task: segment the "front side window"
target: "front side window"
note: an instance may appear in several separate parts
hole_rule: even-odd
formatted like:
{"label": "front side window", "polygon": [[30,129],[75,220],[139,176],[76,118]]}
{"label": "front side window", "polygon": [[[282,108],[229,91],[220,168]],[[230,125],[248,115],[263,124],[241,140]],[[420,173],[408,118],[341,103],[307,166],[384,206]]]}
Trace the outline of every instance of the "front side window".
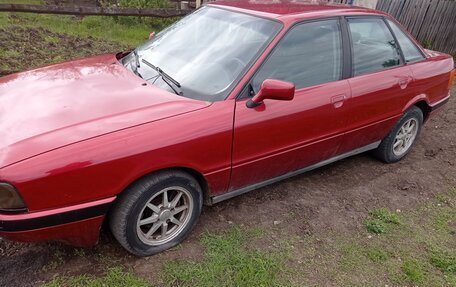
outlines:
{"label": "front side window", "polygon": [[408,63],[422,60],[424,58],[422,54],[417,47],[413,42],[397,25],[397,24],[392,21],[388,19],[389,20],[387,20],[392,30],[395,35],[403,53],[405,61]]}
{"label": "front side window", "polygon": [[274,79],[286,81],[294,83],[297,89],[316,85],[328,82],[339,80],[342,74],[342,53],[341,34],[338,20],[326,20],[322,21],[300,24],[287,33],[254,77],[252,83],[253,92],[257,93],[264,80],[269,79]]}
{"label": "front side window", "polygon": [[354,75],[357,75],[384,70],[401,64],[399,50],[392,35],[385,22],[380,18],[349,18],[348,21],[352,42],[352,59]]}
{"label": "front side window", "polygon": [[[136,49],[122,60],[123,65],[150,83],[189,98],[213,102],[225,99],[237,80],[258,55],[280,30],[283,25],[278,22],[246,14],[206,6],[189,15],[158,34],[155,38]],[[158,68],[171,77],[163,79],[158,72]]]}

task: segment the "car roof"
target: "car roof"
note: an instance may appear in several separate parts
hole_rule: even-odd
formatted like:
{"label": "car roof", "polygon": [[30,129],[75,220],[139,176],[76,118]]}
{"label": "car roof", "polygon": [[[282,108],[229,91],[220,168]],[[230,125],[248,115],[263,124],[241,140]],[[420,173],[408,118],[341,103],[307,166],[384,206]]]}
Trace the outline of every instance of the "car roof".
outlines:
{"label": "car roof", "polygon": [[346,15],[371,14],[376,15],[385,15],[385,13],[376,10],[345,4],[340,4],[330,3],[326,1],[312,0],[221,0],[213,2],[208,2],[210,6],[214,5],[229,9],[264,17],[280,19],[286,19],[290,18],[297,19],[313,18]]}

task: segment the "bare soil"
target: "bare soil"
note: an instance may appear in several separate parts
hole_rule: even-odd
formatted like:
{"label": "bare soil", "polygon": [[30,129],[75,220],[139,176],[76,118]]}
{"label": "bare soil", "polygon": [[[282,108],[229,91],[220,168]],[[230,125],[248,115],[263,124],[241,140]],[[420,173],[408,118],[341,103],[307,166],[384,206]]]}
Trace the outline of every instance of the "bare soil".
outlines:
{"label": "bare soil", "polygon": [[[127,47],[122,47],[115,43],[97,40],[91,37],[84,38],[54,33],[41,28],[26,28],[18,26],[10,26],[0,30],[0,76],[12,73],[42,66],[46,64],[54,63],[85,56],[94,55],[94,51],[99,54],[119,51],[127,49]],[[23,18],[11,14],[10,18],[20,22]]]}
{"label": "bare soil", "polygon": [[[97,246],[87,249],[79,249],[56,243],[34,244],[23,244],[0,241],[0,286],[35,286],[41,282],[47,281],[58,275],[100,274],[109,266],[122,265],[132,269],[137,275],[145,278],[157,286],[161,285],[160,270],[165,263],[177,259],[200,260],[203,253],[198,237],[205,231],[222,231],[236,225],[248,228],[261,227],[267,230],[269,235],[262,242],[265,246],[272,245],[282,239],[297,237],[304,239],[309,236],[321,239],[321,248],[329,239],[328,234],[343,234],[350,236],[359,233],[363,229],[362,222],[370,209],[384,207],[394,210],[407,210],[412,209],[439,193],[446,192],[456,186],[456,102],[453,98],[441,112],[427,123],[417,144],[409,156],[399,163],[388,165],[381,163],[368,154],[359,155],[311,172],[249,193],[211,207],[205,207],[200,222],[189,238],[179,247],[150,258],[137,258],[129,255],[120,247],[106,230],[102,232],[101,241]],[[59,50],[64,58],[71,58],[75,47],[83,48],[87,45],[94,45],[91,40],[83,41],[57,35],[61,40],[60,45],[68,49]],[[14,30],[5,35],[5,31],[0,31],[0,47],[14,42],[15,36]],[[308,274],[309,280],[320,286],[333,286],[335,282],[328,282],[317,274]],[[307,260],[302,258],[299,249],[305,247],[297,245],[291,260]],[[42,54],[33,52],[26,61],[39,62]],[[48,54],[52,50],[52,46],[45,45]],[[38,39],[33,43],[41,43],[43,39]],[[113,46],[105,46],[106,50],[110,50]],[[34,37],[34,30],[29,33]]]}

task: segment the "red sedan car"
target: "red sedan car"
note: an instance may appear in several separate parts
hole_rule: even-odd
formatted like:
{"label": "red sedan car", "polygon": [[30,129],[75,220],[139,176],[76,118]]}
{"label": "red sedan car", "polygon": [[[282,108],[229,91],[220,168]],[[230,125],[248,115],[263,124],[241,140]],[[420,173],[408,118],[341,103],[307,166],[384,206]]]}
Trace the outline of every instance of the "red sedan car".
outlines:
{"label": "red sedan car", "polygon": [[449,55],[424,49],[391,17],[381,12],[350,6],[304,4],[295,1],[265,4],[232,1],[210,3],[165,30],[132,52],[100,56],[64,63],[0,78],[0,236],[19,241],[57,240],[80,246],[96,245],[102,223],[107,221],[115,237],[129,252],[141,256],[151,255],[176,245],[188,235],[197,221],[204,203],[210,205],[254,189],[353,155],[372,150],[377,157],[387,163],[397,162],[407,155],[420,133],[423,123],[450,99],[449,91],[454,75],[454,61]]}

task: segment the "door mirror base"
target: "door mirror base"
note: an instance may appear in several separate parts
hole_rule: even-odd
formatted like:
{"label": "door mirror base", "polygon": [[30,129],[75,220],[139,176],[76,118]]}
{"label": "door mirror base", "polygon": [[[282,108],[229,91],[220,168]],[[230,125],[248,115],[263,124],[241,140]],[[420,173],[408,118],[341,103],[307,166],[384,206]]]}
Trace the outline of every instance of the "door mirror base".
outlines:
{"label": "door mirror base", "polygon": [[246,106],[249,108],[254,108],[259,106],[263,104],[263,102],[254,102],[253,99],[249,99],[246,103]]}

